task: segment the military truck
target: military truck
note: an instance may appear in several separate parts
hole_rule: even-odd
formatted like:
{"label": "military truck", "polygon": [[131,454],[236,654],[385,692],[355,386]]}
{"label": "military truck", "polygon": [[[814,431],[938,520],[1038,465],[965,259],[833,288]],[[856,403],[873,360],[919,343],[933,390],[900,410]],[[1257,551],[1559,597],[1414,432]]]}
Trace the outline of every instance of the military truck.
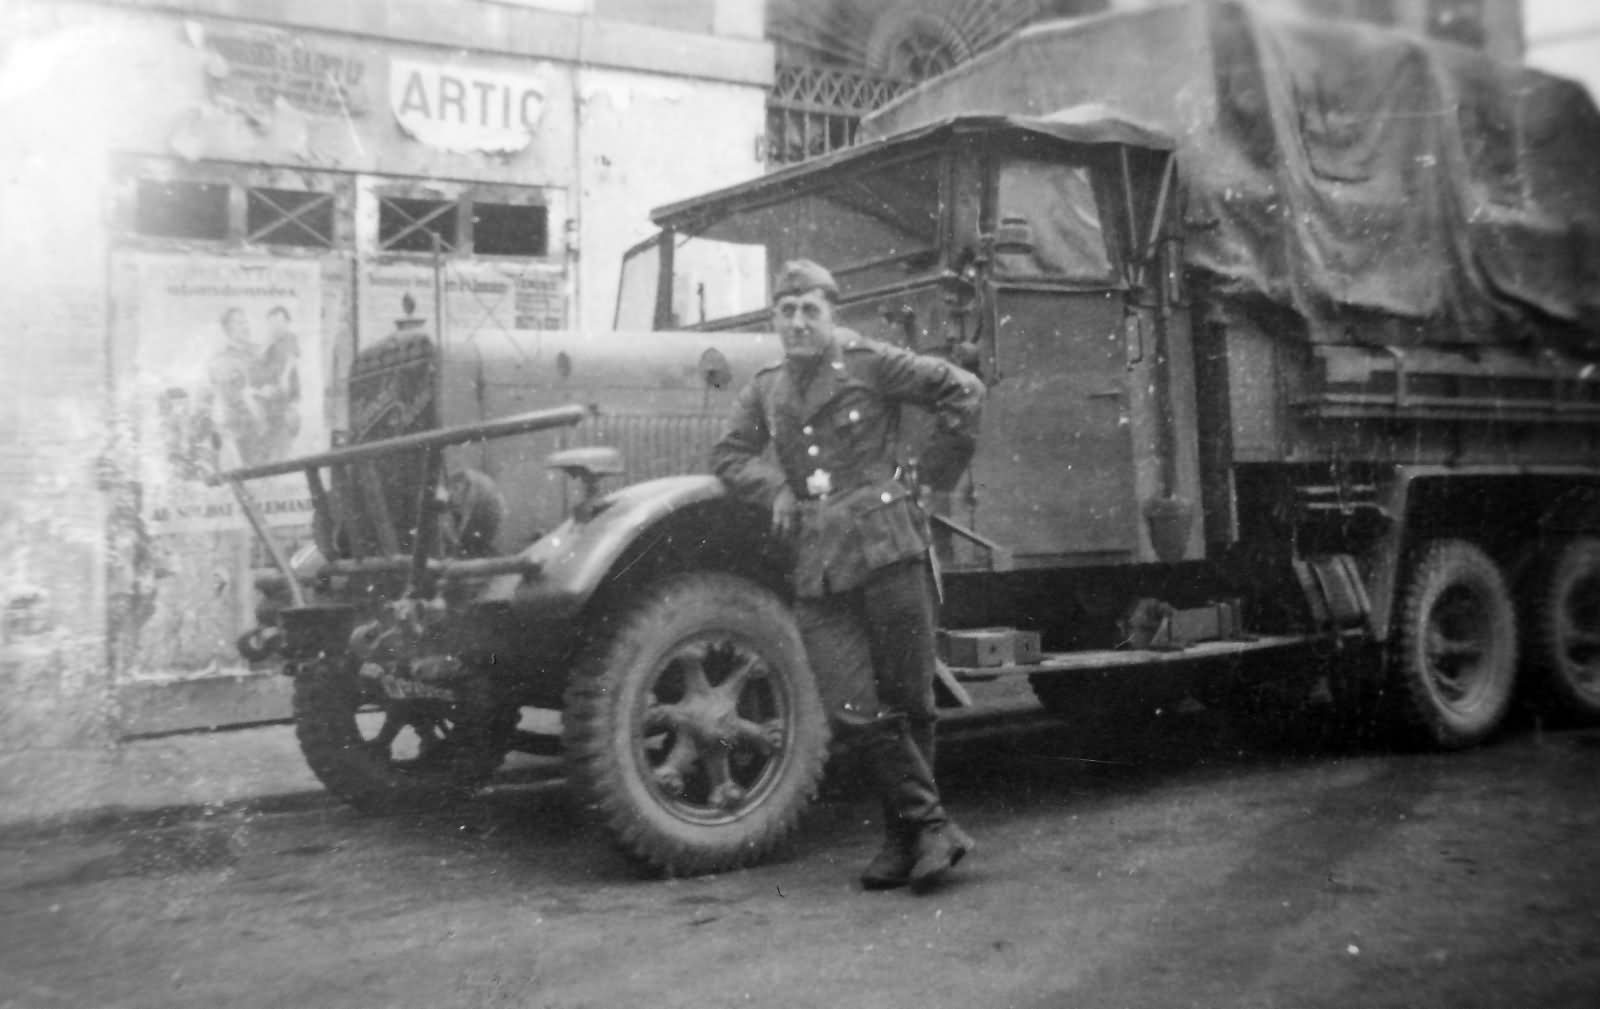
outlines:
{"label": "military truck", "polygon": [[[420,803],[482,784],[512,747],[562,752],[570,779],[627,852],[671,872],[710,872],[763,858],[791,832],[829,753],[826,726],[787,606],[784,545],[770,540],[766,520],[701,472],[606,485],[624,470],[620,416],[637,436],[671,420],[665,395],[700,397],[699,425],[774,345],[764,336],[769,274],[799,255],[830,265],[842,284],[841,321],[865,335],[944,355],[979,374],[990,390],[977,455],[957,485],[922,489],[942,585],[946,695],[961,701],[972,681],[1025,676],[1044,708],[1073,719],[1123,720],[1155,697],[1265,683],[1324,693],[1336,712],[1383,723],[1418,745],[1459,749],[1489,738],[1519,696],[1567,719],[1600,717],[1600,368],[1600,115],[1577,84],[1379,29],[1287,19],[1222,2],[1036,25],[869,117],[856,146],[656,211],[657,232],[626,257],[614,336],[524,335],[521,356],[489,364],[417,332],[363,351],[351,378],[353,414],[403,419],[405,431],[374,422],[325,455],[228,475],[241,494],[255,477],[304,470],[318,502],[317,549],[278,561],[258,636],[287,655],[305,756],[329,789],[366,808]],[[563,339],[570,362],[624,345],[683,380],[584,384],[547,349]],[[560,711],[560,741],[517,727],[526,707]],[[906,472],[914,474],[926,418],[902,417]],[[555,494],[539,467],[571,477],[564,517],[545,525]],[[1337,650],[1354,658],[1309,683],[1307,655]],[[535,444],[552,427],[600,447]],[[423,740],[412,757],[393,746],[403,731]],[[581,403],[604,392],[613,403],[596,418]]]}

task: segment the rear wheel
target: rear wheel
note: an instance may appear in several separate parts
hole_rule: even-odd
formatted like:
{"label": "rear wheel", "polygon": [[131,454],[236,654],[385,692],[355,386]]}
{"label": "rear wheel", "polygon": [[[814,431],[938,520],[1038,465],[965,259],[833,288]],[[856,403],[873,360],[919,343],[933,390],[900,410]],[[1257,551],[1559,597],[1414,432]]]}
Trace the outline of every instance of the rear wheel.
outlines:
{"label": "rear wheel", "polygon": [[563,727],[569,777],[627,853],[671,874],[695,874],[720,871],[759,861],[791,834],[816,791],[827,755],[828,727],[799,635],[787,609],[775,595],[751,581],[726,574],[702,572],[671,577],[648,587],[626,600],[581,660],[568,691]]}
{"label": "rear wheel", "polygon": [[1516,620],[1513,602],[1498,566],[1482,549],[1467,541],[1448,539],[1427,544],[1412,564],[1401,595],[1400,621],[1389,671],[1396,682],[1385,698],[1398,725],[1414,742],[1445,749],[1463,748],[1481,742],[1500,725],[1511,703],[1517,662]]}
{"label": "rear wheel", "polygon": [[1537,698],[1550,712],[1588,722],[1600,720],[1600,538],[1583,537],[1571,540],[1547,556],[1536,568],[1530,581],[1527,612],[1528,664]]}
{"label": "rear wheel", "polygon": [[452,685],[453,699],[389,699],[374,682],[357,675],[355,662],[347,658],[324,658],[303,667],[294,680],[293,706],[300,749],[312,771],[330,792],[364,812],[389,813],[435,806],[464,797],[486,782],[508,751],[518,718],[518,709],[495,702],[486,684],[471,682]]}

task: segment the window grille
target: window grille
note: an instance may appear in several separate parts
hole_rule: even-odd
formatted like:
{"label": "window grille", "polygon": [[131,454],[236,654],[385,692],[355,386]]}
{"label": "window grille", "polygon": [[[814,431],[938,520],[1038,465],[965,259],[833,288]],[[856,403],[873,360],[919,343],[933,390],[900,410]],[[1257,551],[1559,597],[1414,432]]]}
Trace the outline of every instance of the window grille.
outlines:
{"label": "window grille", "polygon": [[226,248],[246,247],[315,254],[350,244],[350,188],[348,175],[213,161],[181,163],[169,158],[130,154],[114,155],[114,187],[110,219],[122,238],[143,245],[161,247],[171,243],[211,242]]}
{"label": "window grille", "polygon": [[335,202],[333,194],[269,188],[249,188],[247,194],[245,241],[252,244],[284,245],[317,248],[332,248],[335,244]]}
{"label": "window grille", "polygon": [[459,244],[459,210],[457,201],[408,198],[383,196],[379,201],[379,249],[388,251],[433,253],[436,239],[438,252],[447,253],[457,251]]}

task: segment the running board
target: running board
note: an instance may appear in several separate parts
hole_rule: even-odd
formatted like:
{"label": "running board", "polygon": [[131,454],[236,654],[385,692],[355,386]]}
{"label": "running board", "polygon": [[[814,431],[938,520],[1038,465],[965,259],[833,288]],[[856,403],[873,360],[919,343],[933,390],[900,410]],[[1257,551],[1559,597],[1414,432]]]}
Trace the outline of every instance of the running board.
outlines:
{"label": "running board", "polygon": [[1213,660],[1218,658],[1294,647],[1346,638],[1364,636],[1358,631],[1337,636],[1322,635],[1314,636],[1301,635],[1257,636],[1247,640],[1207,641],[1190,645],[1181,650],[1131,649],[1112,649],[1044,653],[1039,662],[981,667],[950,667],[949,672],[957,680],[963,682],[985,682],[1008,676],[1095,671],[1156,665],[1170,666]]}

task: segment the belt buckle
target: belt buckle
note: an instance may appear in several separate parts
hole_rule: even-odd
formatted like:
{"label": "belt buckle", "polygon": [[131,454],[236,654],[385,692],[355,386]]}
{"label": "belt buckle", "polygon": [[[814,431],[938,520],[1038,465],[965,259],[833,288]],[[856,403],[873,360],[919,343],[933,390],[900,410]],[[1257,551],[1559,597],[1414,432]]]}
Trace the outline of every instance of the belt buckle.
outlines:
{"label": "belt buckle", "polygon": [[806,489],[809,496],[819,499],[824,499],[833,491],[831,475],[827,470],[816,469],[806,477]]}

